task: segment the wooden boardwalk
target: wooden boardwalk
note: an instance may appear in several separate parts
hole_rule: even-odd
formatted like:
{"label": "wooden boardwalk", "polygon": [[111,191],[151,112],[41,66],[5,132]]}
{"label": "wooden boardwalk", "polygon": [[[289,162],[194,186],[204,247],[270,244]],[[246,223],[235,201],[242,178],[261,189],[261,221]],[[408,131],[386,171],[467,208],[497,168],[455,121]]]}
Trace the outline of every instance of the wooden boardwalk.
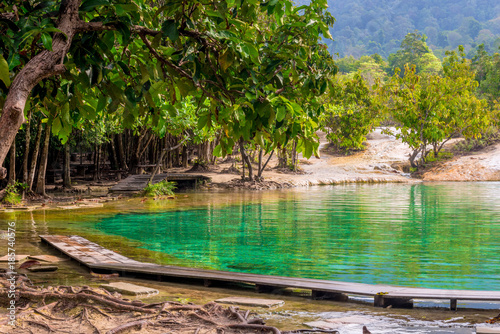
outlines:
{"label": "wooden boardwalk", "polygon": [[387,285],[376,285],[325,280],[288,277],[274,276],[200,269],[152,264],[136,261],[109,250],[78,236],[42,235],[41,240],[92,270],[98,272],[116,272],[124,276],[128,274],[135,274],[159,279],[169,277],[199,280],[208,286],[214,283],[247,283],[256,285],[257,291],[271,291],[277,288],[298,288],[311,290],[313,298],[319,298],[339,300],[347,300],[347,295],[354,295],[374,297],[374,306],[385,307],[391,305],[395,307],[413,307],[412,299],[450,300],[450,309],[456,310],[458,300],[477,301],[500,301],[500,291],[452,290],[402,287]]}
{"label": "wooden boardwalk", "polygon": [[[198,184],[208,181],[210,178],[202,175],[182,173],[163,173],[155,175],[152,183],[155,184],[164,180],[172,181],[177,182],[179,186],[189,186],[192,188],[196,188]],[[131,193],[138,192],[142,191],[146,187],[151,175],[147,174],[143,174],[139,175],[132,175],[121,181],[109,189],[110,192],[117,193]]]}

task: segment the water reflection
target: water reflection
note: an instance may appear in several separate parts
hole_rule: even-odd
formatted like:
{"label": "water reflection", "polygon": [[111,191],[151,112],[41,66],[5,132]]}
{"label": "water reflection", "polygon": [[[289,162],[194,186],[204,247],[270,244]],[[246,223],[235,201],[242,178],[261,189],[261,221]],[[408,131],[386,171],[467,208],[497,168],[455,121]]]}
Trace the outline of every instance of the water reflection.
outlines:
{"label": "water reflection", "polygon": [[[385,283],[414,286],[492,290],[500,290],[500,257],[500,183],[446,183],[412,185],[390,184],[318,187],[269,192],[193,193],[181,195],[175,200],[140,203],[140,199],[117,201],[99,209],[93,209],[0,213],[0,230],[6,230],[8,221],[16,221],[18,247],[37,242],[39,234],[77,234],[124,254],[141,260],[235,271],[372,283]],[[7,243],[0,239],[0,247]]]}
{"label": "water reflection", "polygon": [[228,196],[240,196],[240,202],[230,198],[224,206],[209,199],[206,205],[195,209],[161,210],[160,206],[150,213],[120,214],[100,221],[96,226],[100,231],[138,241],[147,249],[170,254],[180,260],[176,264],[210,267],[215,269],[371,283],[386,283],[413,286],[494,290],[499,289],[500,260],[497,255],[500,250],[500,198],[500,183],[455,183],[451,184],[386,185],[352,185],[303,189],[286,192],[276,192],[274,196],[253,194]]}

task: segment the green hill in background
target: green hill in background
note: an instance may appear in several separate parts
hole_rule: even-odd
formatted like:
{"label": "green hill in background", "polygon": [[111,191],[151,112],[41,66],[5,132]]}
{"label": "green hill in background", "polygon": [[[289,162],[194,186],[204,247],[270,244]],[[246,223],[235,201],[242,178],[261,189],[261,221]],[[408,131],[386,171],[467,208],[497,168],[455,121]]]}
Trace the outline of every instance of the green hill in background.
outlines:
{"label": "green hill in background", "polygon": [[[331,30],[335,42],[328,41],[330,52],[337,53],[342,57],[351,55],[355,57],[377,53],[385,57],[399,49],[401,42],[408,33],[416,30],[428,37],[426,43],[438,57],[442,58],[446,50],[456,49],[458,45],[464,45],[466,52],[474,53],[478,45],[484,44],[487,52],[497,52],[500,45],[500,0],[343,0],[328,0],[329,10],[335,18],[336,22]],[[297,3],[304,3],[310,1],[302,0]]]}

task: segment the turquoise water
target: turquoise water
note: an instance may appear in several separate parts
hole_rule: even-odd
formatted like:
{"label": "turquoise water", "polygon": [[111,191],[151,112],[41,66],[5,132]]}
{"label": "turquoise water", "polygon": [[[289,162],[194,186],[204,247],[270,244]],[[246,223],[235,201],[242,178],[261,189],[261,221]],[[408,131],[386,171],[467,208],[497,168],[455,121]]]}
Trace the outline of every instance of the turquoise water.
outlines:
{"label": "turquoise water", "polygon": [[457,183],[404,185],[396,184],[317,187],[290,191],[261,200],[225,205],[210,202],[192,209],[185,209],[120,214],[100,220],[95,227],[103,233],[125,237],[147,249],[170,254],[180,261],[171,263],[221,270],[379,284],[390,284],[436,288],[500,290],[500,183],[490,183]]}

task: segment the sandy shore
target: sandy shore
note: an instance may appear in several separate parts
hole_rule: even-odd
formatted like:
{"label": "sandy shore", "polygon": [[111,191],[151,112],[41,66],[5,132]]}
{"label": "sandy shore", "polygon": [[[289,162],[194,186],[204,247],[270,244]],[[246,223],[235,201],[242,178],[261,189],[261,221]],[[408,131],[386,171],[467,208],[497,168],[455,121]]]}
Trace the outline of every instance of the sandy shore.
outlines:
{"label": "sandy shore", "polygon": [[[409,173],[409,163],[408,158],[412,150],[405,144],[394,137],[382,133],[382,129],[377,129],[368,136],[365,151],[346,156],[332,155],[328,150],[328,145],[324,134],[320,134],[320,146],[321,156],[318,160],[315,156],[308,159],[300,158],[299,168],[304,172],[300,174],[284,173],[274,168],[277,164],[277,159],[273,158],[264,172],[264,181],[273,182],[286,186],[301,186],[352,183],[378,183],[393,182],[400,183],[430,181],[500,181],[500,143],[471,154],[453,158],[447,161],[437,164],[424,173],[421,179],[412,178]],[[203,173],[211,178],[214,185],[226,185],[239,179],[240,175],[220,173],[231,164],[222,164],[217,166],[213,172]],[[455,139],[446,145],[450,147],[461,139]]]}

